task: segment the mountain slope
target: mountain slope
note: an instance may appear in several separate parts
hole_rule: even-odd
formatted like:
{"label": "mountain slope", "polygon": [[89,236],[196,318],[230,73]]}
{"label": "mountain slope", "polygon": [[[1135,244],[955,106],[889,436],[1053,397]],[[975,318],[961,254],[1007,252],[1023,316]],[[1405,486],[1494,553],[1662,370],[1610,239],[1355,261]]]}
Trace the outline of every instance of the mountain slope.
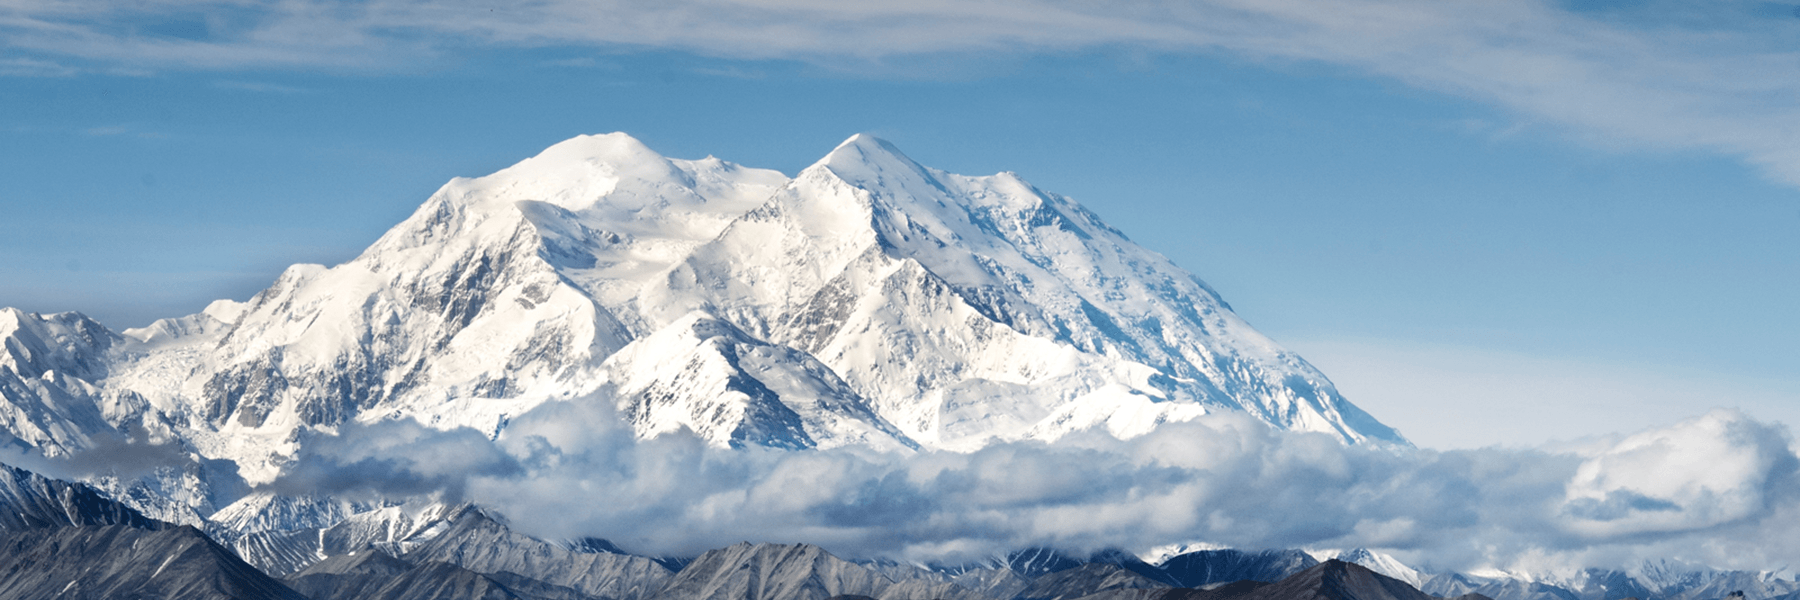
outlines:
{"label": "mountain slope", "polygon": [[1140,434],[1164,421],[1188,419],[1212,410],[1243,410],[1277,427],[1328,432],[1348,441],[1401,439],[1336,394],[1322,374],[1251,329],[1197,278],[1133,243],[1072,201],[1038,191],[1009,173],[984,178],[958,176],[919,166],[884,141],[855,136],[679,264],[640,303],[651,320],[672,318],[686,310],[704,310],[736,323],[747,332],[812,353],[873,402],[878,413],[924,446],[969,449],[995,439],[1054,438],[1075,429],[1101,425],[1119,437]]}
{"label": "mountain slope", "polygon": [[844,594],[877,595],[892,582],[872,571],[835,557],[815,546],[741,543],[727,548],[707,552],[692,562],[651,598],[657,600],[820,600]]}
{"label": "mountain slope", "polygon": [[1319,564],[1312,556],[1297,550],[1276,550],[1249,552],[1231,549],[1190,552],[1172,557],[1158,565],[1182,587],[1199,588],[1216,584],[1244,580],[1267,582],[1279,581]]}
{"label": "mountain slope", "polygon": [[314,600],[589,600],[596,599],[570,589],[508,574],[484,575],[450,564],[431,562],[416,564],[394,558],[378,550],[367,549],[324,560],[283,580],[286,584]]}
{"label": "mountain slope", "polygon": [[117,598],[252,599],[307,600],[299,594],[251,567],[192,527],[152,530],[120,525],[41,528],[11,532],[0,545],[0,597],[20,599],[51,598]]}
{"label": "mountain slope", "polygon": [[1026,589],[1017,593],[1015,600],[1068,600],[1105,592],[1124,590],[1144,590],[1167,589],[1168,585],[1145,577],[1116,565],[1104,563],[1089,563],[1081,566],[1037,576]]}
{"label": "mountain slope", "polygon": [[116,428],[104,418],[102,390],[94,385],[108,374],[110,351],[123,340],[121,336],[77,312],[42,315],[11,308],[0,308],[0,400],[0,433],[54,457],[90,447],[96,436],[118,433]]}
{"label": "mountain slope", "polygon": [[714,444],[736,447],[751,445],[797,449],[855,444],[888,451],[917,446],[871,410],[867,402],[825,366],[801,351],[760,341],[728,322],[695,311],[634,342],[610,357],[602,367],[605,380],[612,385],[624,416],[641,435],[656,435],[686,427]]}
{"label": "mountain slope", "polygon": [[86,485],[53,479],[7,465],[0,465],[0,530],[18,530],[55,527],[121,525],[140,529],[157,530],[168,528],[169,524],[150,519],[132,508],[115,501]]}
{"label": "mountain slope", "polygon": [[1236,598],[1242,600],[1437,600],[1402,581],[1378,573],[1356,564],[1333,559],[1316,565],[1282,580],[1256,589]]}
{"label": "mountain slope", "polygon": [[478,573],[489,575],[508,573],[575,590],[588,596],[627,600],[643,598],[662,588],[674,575],[660,563],[648,558],[623,554],[574,552],[540,540],[515,533],[473,506],[463,506],[447,514],[442,522],[442,530],[429,540],[405,550],[400,558],[421,563],[431,562],[451,564]]}

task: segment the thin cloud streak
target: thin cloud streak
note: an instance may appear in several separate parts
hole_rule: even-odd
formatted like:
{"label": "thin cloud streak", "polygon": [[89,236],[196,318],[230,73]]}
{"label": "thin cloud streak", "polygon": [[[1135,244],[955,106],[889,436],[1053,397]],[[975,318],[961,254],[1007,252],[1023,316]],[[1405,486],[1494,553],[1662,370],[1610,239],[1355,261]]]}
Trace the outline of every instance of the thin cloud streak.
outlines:
{"label": "thin cloud streak", "polygon": [[[401,69],[478,45],[676,49],[732,59],[793,59],[849,70],[878,70],[910,56],[1058,52],[1121,46],[1168,52],[1218,51],[1265,60],[1318,62],[1340,65],[1492,104],[1597,145],[1715,152],[1744,159],[1789,184],[1800,185],[1800,55],[1791,44],[1800,20],[1765,14],[1748,4],[1718,3],[1709,12],[1657,3],[1605,13],[1578,13],[1548,1],[1280,0],[1139,1],[1097,4],[1039,0],[920,3],[702,0],[652,3],[553,1],[520,5],[379,0],[351,5],[303,0],[256,4],[225,2],[154,2],[126,12],[107,2],[43,2],[15,0],[0,4],[0,38],[19,66],[71,59],[136,68],[244,70],[266,68]],[[196,16],[206,15],[201,39],[141,33],[138,24]]]}

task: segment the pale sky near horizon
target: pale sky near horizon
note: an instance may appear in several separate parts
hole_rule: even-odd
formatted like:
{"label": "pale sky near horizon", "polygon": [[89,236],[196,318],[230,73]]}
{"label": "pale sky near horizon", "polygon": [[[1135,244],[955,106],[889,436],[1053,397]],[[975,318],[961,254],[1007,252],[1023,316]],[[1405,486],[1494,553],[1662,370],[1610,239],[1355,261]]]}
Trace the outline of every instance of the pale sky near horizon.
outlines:
{"label": "pale sky near horizon", "polygon": [[1136,240],[1205,278],[1251,323],[1314,361],[1358,404],[1428,448],[1521,444],[1637,430],[1732,405],[1762,419],[1800,424],[1800,54],[1800,20],[1793,5],[1761,2],[1455,2],[1266,0],[1073,5],[1037,2],[806,5],[780,2],[542,3],[528,9],[386,0],[348,5],[306,1],[270,5],[165,0],[121,10],[107,2],[0,2],[0,306],[39,311],[82,310],[117,330],[196,311],[215,298],[247,299],[292,262],[337,263],[352,257],[452,176],[483,176],[573,135],[623,130],[672,158],[719,158],[793,174],[857,131],[886,137],[921,163],[962,174],[1014,171],[1044,189],[1074,197]]}

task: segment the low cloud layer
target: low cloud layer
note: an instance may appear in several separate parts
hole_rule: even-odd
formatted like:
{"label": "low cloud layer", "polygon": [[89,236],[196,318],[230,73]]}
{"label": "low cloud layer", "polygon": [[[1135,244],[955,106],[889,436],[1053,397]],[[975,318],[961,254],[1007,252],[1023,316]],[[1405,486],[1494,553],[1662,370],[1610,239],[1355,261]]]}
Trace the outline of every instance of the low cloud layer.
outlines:
{"label": "low cloud layer", "polygon": [[0,432],[0,464],[12,465],[42,475],[65,480],[84,480],[102,477],[111,477],[129,481],[160,471],[180,471],[201,469],[203,462],[178,443],[156,442],[155,437],[134,424],[129,431],[118,433],[107,432],[94,435],[80,452],[47,457],[43,451],[5,432]]}
{"label": "low cloud layer", "polygon": [[276,486],[323,485],[334,492],[409,495],[435,490],[500,509],[523,531],[549,537],[598,536],[639,552],[685,555],[745,540],[813,543],[847,555],[955,561],[1028,546],[1050,546],[1079,551],[1113,547],[1139,551],[1170,543],[1203,542],[1246,548],[1364,546],[1385,549],[1417,564],[1441,568],[1547,569],[1582,565],[1620,567],[1644,558],[1671,558],[1733,568],[1777,568],[1800,559],[1800,464],[1786,429],[1722,409],[1663,428],[1573,449],[1436,451],[1343,446],[1322,435],[1275,432],[1241,415],[1220,415],[1163,427],[1152,434],[1121,442],[1102,433],[1079,434],[1052,445],[1034,442],[998,444],[970,454],[927,452],[902,456],[849,449],[826,451],[718,450],[680,433],[639,442],[601,401],[552,402],[516,419],[497,442],[488,442],[474,431],[440,432],[404,423],[346,427],[338,437],[312,444],[299,469]]}
{"label": "low cloud layer", "polygon": [[1073,3],[1036,0],[985,2],[787,2],[779,0],[689,0],[649,3],[569,0],[518,4],[376,0],[350,4],[312,0],[262,4],[197,0],[154,0],[123,8],[115,2],[0,0],[0,76],[68,76],[82,69],[129,73],[160,69],[250,70],[263,68],[400,69],[485,47],[567,46],[606,49],[673,49],[733,59],[792,59],[859,71],[906,57],[1045,53],[1119,46],[1153,52],[1222,52],[1255,60],[1298,60],[1334,64],[1499,106],[1602,145],[1701,150],[1742,158],[1789,184],[1800,184],[1800,116],[1799,17],[1788,5],[1732,1],[1701,4],[1659,1],[1584,7],[1545,0],[1510,2],[1402,0],[1234,0]]}

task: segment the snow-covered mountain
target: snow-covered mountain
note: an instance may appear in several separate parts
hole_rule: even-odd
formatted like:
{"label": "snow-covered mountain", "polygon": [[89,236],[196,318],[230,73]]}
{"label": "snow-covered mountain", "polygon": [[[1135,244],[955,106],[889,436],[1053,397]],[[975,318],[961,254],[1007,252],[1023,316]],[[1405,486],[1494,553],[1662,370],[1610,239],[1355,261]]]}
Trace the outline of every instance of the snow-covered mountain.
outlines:
{"label": "snow-covered mountain", "polygon": [[1358,564],[1375,572],[1407,583],[1412,586],[1419,587],[1423,584],[1425,575],[1390,555],[1364,548],[1357,548],[1348,550],[1319,550],[1308,552],[1314,559],[1322,562],[1333,559]]}
{"label": "snow-covered mountain", "polygon": [[0,311],[0,429],[52,455],[89,447],[96,435],[123,434],[178,440],[200,457],[233,461],[250,484],[272,480],[298,448],[303,430],[395,418],[501,434],[510,418],[548,401],[612,402],[641,437],[687,429],[718,446],[972,450],[997,440],[1050,439],[1091,427],[1125,438],[1214,411],[1243,411],[1277,428],[1328,433],[1346,442],[1405,440],[1344,399],[1318,370],[1252,329],[1197,277],[1131,241],[1072,200],[1039,190],[1011,173],[969,178],[920,166],[885,141],[856,135],[795,177],[720,161],[667,159],[624,134],[577,137],[485,178],[453,180],[355,259],[334,267],[296,264],[248,302],[219,301],[200,313],[116,334],[81,316]]}
{"label": "snow-covered mountain", "polygon": [[103,406],[111,405],[95,383],[106,378],[112,351],[123,339],[97,322],[73,312],[45,316],[8,308],[0,308],[0,400],[0,434],[55,457],[93,445],[96,437],[115,433],[114,424],[103,413]]}

